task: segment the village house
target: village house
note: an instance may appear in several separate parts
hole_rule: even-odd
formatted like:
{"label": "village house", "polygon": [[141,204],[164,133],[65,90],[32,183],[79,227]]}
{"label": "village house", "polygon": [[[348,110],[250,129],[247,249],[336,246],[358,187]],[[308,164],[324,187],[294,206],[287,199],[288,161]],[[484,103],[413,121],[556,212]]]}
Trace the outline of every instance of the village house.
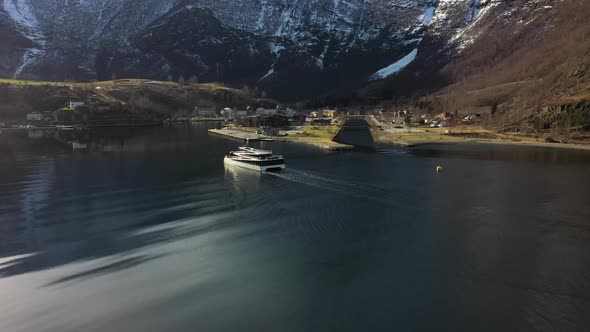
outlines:
{"label": "village house", "polygon": [[277,114],[278,112],[278,110],[276,109],[270,109],[258,108],[256,111],[256,115],[262,116],[273,115]]}
{"label": "village house", "polygon": [[258,126],[262,127],[279,128],[284,128],[289,126],[290,124],[289,119],[285,116],[276,114],[274,115],[261,116],[258,120]]}
{"label": "village house", "polygon": [[234,118],[234,111],[230,108],[225,108],[221,110],[221,115],[227,120],[233,120]]}
{"label": "village house", "polygon": [[335,110],[322,110],[322,117],[335,118],[333,117],[337,116],[337,111]]}
{"label": "village house", "polygon": [[323,110],[319,111],[314,111],[310,114],[312,118],[325,118],[323,117],[332,118],[336,116],[337,116],[337,111],[335,110]]}
{"label": "village house", "polygon": [[28,113],[26,117],[28,121],[41,121],[43,120],[43,116],[42,114],[37,112],[32,112],[34,113]]}
{"label": "village house", "polygon": [[258,126],[258,122],[260,118],[259,116],[252,116],[250,115],[248,116],[240,118],[237,124],[238,125],[246,127],[256,127]]}
{"label": "village house", "polygon": [[230,120],[239,119],[247,116],[247,111],[243,110],[239,111],[240,110],[234,110],[230,108],[224,108],[221,112],[222,116],[227,120]]}
{"label": "village house", "polygon": [[278,111],[278,114],[284,115],[290,118],[295,116],[299,113],[293,109],[289,108],[286,108],[288,109]]}
{"label": "village house", "polygon": [[217,114],[215,108],[210,107],[195,107],[194,110],[194,114],[195,112],[198,117],[215,117]]}
{"label": "village house", "polygon": [[83,101],[70,101],[69,104],[69,108],[74,109],[80,107],[85,107],[85,102]]}
{"label": "village house", "polygon": [[441,113],[434,116],[434,118],[439,118],[445,121],[449,121],[450,120],[454,117],[452,113],[448,112],[443,112],[445,113]]}

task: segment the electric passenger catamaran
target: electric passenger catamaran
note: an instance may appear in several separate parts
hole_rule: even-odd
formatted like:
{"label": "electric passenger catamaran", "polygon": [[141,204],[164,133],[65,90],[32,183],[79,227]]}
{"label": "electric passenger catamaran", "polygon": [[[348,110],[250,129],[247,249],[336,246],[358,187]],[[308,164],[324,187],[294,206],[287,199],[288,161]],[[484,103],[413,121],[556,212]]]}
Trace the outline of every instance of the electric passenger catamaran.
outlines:
{"label": "electric passenger catamaran", "polygon": [[271,171],[286,169],[284,157],[279,155],[273,155],[272,150],[261,150],[248,147],[239,147],[239,151],[232,151],[227,154],[224,159],[224,164],[233,165],[258,171]]}

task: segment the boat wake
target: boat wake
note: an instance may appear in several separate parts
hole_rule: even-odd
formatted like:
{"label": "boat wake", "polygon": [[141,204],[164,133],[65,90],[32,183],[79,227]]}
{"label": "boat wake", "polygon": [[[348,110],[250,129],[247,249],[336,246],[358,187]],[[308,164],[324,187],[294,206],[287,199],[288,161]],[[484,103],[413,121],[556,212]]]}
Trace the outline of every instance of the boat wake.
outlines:
{"label": "boat wake", "polygon": [[284,180],[317,188],[322,190],[334,192],[350,196],[377,201],[385,201],[384,197],[388,196],[391,192],[387,190],[370,184],[354,182],[348,179],[343,179],[328,177],[310,172],[289,168],[280,172],[265,172],[264,174],[280,178]]}

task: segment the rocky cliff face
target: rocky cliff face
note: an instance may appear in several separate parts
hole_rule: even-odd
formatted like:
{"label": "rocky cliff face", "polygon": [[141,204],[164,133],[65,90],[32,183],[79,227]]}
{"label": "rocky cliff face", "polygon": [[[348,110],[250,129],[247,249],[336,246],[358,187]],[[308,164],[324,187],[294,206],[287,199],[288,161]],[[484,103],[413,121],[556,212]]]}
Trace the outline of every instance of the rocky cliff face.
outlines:
{"label": "rocky cliff face", "polygon": [[362,86],[371,81],[379,81],[406,71],[415,63],[425,66],[438,67],[477,39],[490,15],[498,15],[496,8],[507,1],[494,0],[200,0],[1,0],[0,30],[3,42],[7,35],[19,40],[0,52],[0,72],[16,77],[34,76],[44,79],[109,79],[113,76],[161,79],[196,76],[202,81],[221,81],[236,86],[247,85],[279,98],[295,100]]}

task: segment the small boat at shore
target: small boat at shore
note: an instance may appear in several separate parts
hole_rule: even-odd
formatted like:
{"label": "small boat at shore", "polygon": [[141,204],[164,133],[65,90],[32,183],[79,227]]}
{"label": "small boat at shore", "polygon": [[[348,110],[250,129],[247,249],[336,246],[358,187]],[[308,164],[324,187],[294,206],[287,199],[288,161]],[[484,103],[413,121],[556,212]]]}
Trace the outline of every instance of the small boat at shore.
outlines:
{"label": "small boat at shore", "polygon": [[228,165],[232,165],[254,170],[259,171],[273,171],[285,169],[285,160],[283,156],[273,154],[271,150],[261,150],[248,147],[240,147],[238,151],[232,151],[227,154],[224,159],[224,163]]}

